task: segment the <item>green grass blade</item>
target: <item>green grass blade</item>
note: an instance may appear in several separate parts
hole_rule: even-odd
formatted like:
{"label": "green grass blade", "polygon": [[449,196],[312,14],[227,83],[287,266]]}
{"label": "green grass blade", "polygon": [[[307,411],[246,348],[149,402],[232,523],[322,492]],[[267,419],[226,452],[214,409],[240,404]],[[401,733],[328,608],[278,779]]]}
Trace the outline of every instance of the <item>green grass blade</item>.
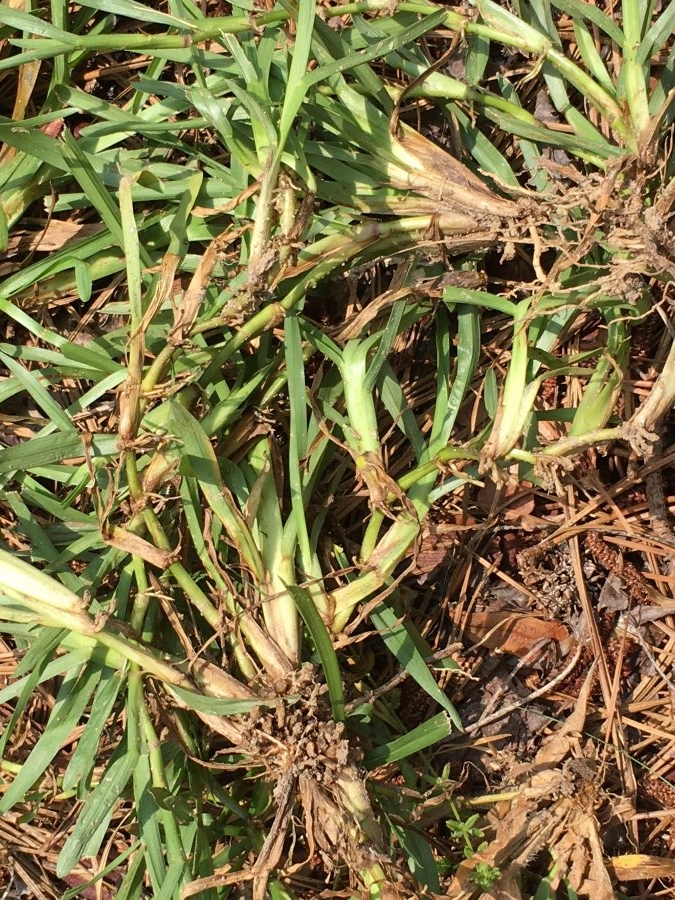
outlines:
{"label": "green grass blade", "polygon": [[437,328],[437,348],[438,390],[428,455],[430,459],[448,443],[458,415],[479,361],[481,346],[480,315],[474,307],[465,305],[458,305],[456,309],[458,327],[456,345],[457,362],[455,376],[449,394],[447,387],[450,377],[447,361],[450,357],[450,337],[446,314],[439,310]]}
{"label": "green grass blade", "polygon": [[[386,326],[381,332],[377,345],[377,350],[368,364],[363,384],[365,390],[371,393],[377,381],[383,364],[390,352],[400,328],[401,323],[406,307],[406,300],[398,300],[393,305]],[[414,264],[411,264],[405,280],[407,281],[412,274]]]}
{"label": "green grass blade", "polygon": [[115,16],[123,16],[133,21],[166,26],[190,32],[195,28],[195,23],[177,18],[154,9],[151,5],[130,0],[87,0],[82,5],[89,8],[111,13]]}
{"label": "green grass blade", "polygon": [[[82,667],[91,657],[90,648],[83,648],[71,651],[52,659],[53,652],[64,642],[65,632],[61,629],[41,628],[38,635],[21,661],[20,667],[29,659],[29,673],[20,677],[15,674],[11,682],[0,691],[0,704],[15,700],[14,709],[21,707],[18,715],[21,715],[28,699],[35,686],[65,673]],[[7,722],[1,738],[2,742],[0,755],[4,754],[4,744],[9,724]],[[35,661],[36,657],[39,661],[39,666]]]}
{"label": "green grass blade", "polygon": [[0,359],[9,371],[21,384],[23,388],[32,398],[37,405],[51,421],[53,427],[58,429],[62,434],[72,434],[78,432],[68,416],[55,401],[33,372],[27,369],[9,356],[0,351]]}
{"label": "green grass blade", "polygon": [[406,622],[395,615],[393,611],[381,602],[369,615],[385,644],[401,665],[421,688],[446,711],[456,728],[462,730],[462,725],[456,710],[445,694],[438,685],[417,645]]}
{"label": "green grass blade", "polygon": [[5,813],[24,798],[33,785],[40,780],[49,765],[78,724],[101,677],[101,669],[95,665],[87,665],[82,672],[69,674],[60,689],[46,728],[21,769],[0,800],[0,815]]}
{"label": "green grass blade", "polygon": [[306,76],[313,34],[313,26],[315,15],[315,5],[314,0],[299,0],[297,7],[296,34],[292,59],[285,91],[283,105],[279,122],[279,139],[278,154],[284,149],[294,121],[300,109],[311,83]]}
{"label": "green grass blade", "polygon": [[65,671],[73,671],[80,668],[87,661],[89,654],[85,653],[83,657],[73,657],[70,653],[60,660],[50,661],[54,653],[61,643],[64,633],[61,629],[44,628],[40,630],[38,635],[15,670],[12,682],[0,692],[0,704],[16,699],[11,717],[4,724],[3,732],[0,736],[0,758],[4,757],[7,745],[17,723],[24,714],[28,701],[38,684]]}
{"label": "green grass blade", "polygon": [[185,874],[184,865],[181,860],[173,860],[170,864],[163,881],[162,881],[160,890],[156,892],[154,896],[159,900],[173,900],[179,893]]}
{"label": "green grass blade", "polygon": [[124,676],[118,671],[104,668],[101,681],[96,690],[89,713],[86,726],[64,773],[62,787],[65,792],[81,785],[85,787],[95,763],[100,740],[124,682]]}
{"label": "green grass blade", "polygon": [[298,586],[290,585],[288,589],[295,601],[298,609],[311,635],[320,658],[329,693],[334,721],[343,721],[345,717],[344,696],[340,668],[330,635],[319,613],[309,592],[304,588]]}
{"label": "green grass blade", "polygon": [[[66,130],[63,135],[61,146],[65,160],[73,177],[78,181],[88,200],[95,209],[109,230],[117,246],[123,251],[125,244],[125,235],[118,208],[105,185],[95,169],[87,155],[70,133]],[[140,250],[143,264],[148,267],[152,267],[152,260],[146,248],[142,246]]]}
{"label": "green grass blade", "polygon": [[622,31],[613,19],[607,15],[598,7],[584,0],[549,0],[555,7],[568,14],[573,22],[587,20],[596,25],[621,48],[623,46],[624,36]]}
{"label": "green grass blade", "polygon": [[586,67],[596,80],[607,92],[611,94],[615,92],[615,86],[599,53],[596,47],[594,39],[582,21],[575,20],[573,23],[574,31],[578,47]]}
{"label": "green grass blade", "polygon": [[387,55],[413,41],[442,24],[446,17],[445,11],[441,10],[422,19],[413,25],[401,29],[397,34],[379,41],[364,51],[348,54],[342,58],[320,66],[314,71],[305,75],[305,80],[308,86],[312,86],[330,78],[363,64]]}
{"label": "green grass blade", "polygon": [[426,885],[429,890],[436,893],[440,892],[440,885],[435,857],[429,844],[423,835],[412,829],[405,828],[396,822],[390,820],[390,824],[394,833],[398,836],[401,846],[407,855],[408,867],[414,878]]}
{"label": "green grass blade", "polygon": [[[26,443],[0,450],[0,475],[20,471],[25,472],[73,458],[81,457],[85,454],[81,434],[66,434],[60,433],[41,437],[35,437]],[[118,456],[117,436],[112,434],[93,438],[93,453],[100,458]]]}
{"label": "green grass blade", "polygon": [[[131,846],[133,852],[123,879],[116,891],[116,900],[140,900],[145,897],[144,885],[145,863],[142,845],[139,840]],[[80,895],[80,889],[76,888],[75,893],[63,896],[62,900],[70,900],[74,897]],[[129,849],[124,854],[129,854]]]}
{"label": "green grass blade", "polygon": [[138,761],[138,749],[124,741],[116,750],[100,782],[87,797],[74,828],[69,835],[59,856],[56,868],[56,875],[62,878],[71,872],[87,849],[94,856],[98,852],[92,845],[92,835],[98,838],[101,829],[109,820],[117,803],[132,777]]}
{"label": "green grass blade", "polygon": [[[256,697],[249,699],[224,699],[216,698],[197,693],[177,686],[172,685],[170,689],[191,709],[214,715],[226,716],[243,715],[250,712],[253,707],[275,706],[276,701],[269,701]],[[289,696],[285,699],[292,700]]]}
{"label": "green grass blade", "polygon": [[403,433],[411,444],[417,460],[421,461],[427,449],[424,437],[418,425],[413,411],[409,405],[393,368],[385,361],[382,367],[378,386],[382,403],[393,420]]}
{"label": "green grass blade", "polygon": [[163,851],[160,824],[160,809],[154,797],[150,764],[148,753],[140,753],[133,774],[133,781],[134,801],[138,817],[139,833],[145,849],[144,857],[154,896],[159,891],[165,879],[166,873],[166,864],[165,855]]}
{"label": "green grass blade", "polygon": [[482,82],[490,57],[490,39],[484,35],[473,33],[468,38],[467,44],[466,65],[466,80],[469,85],[477,86]]}
{"label": "green grass blade", "polygon": [[[109,875],[117,870],[130,857],[132,858],[127,869],[127,875],[122,883],[126,883],[127,877],[135,871],[135,867],[143,860],[143,854],[138,852],[141,848],[140,841],[133,843],[122,852],[111,860],[105,867],[98,871],[94,877],[87,881],[66,892],[61,896],[60,900],[73,900],[77,897],[82,897],[87,888],[95,886]],[[116,900],[126,896],[126,900],[131,900],[131,895],[126,895],[119,889],[116,895]]]}
{"label": "green grass blade", "polygon": [[367,752],[364,757],[363,763],[366,769],[372,770],[380,766],[395,762],[413,755],[446,738],[452,733],[453,727],[449,717],[444,713],[439,713],[410,731],[405,735]]}
{"label": "green grass blade", "polygon": [[177,436],[181,450],[181,466],[183,474],[195,477],[208,504],[225,528],[230,538],[241,554],[241,558],[261,584],[265,580],[259,551],[249,529],[222,481],[213,449],[201,425],[185,408],[175,401],[170,401],[168,405],[168,427],[171,433]]}
{"label": "green grass blade", "polygon": [[73,40],[73,35],[54,26],[35,15],[30,14],[3,4],[0,8],[0,23],[20,31],[37,36],[47,38],[67,44]]}
{"label": "green grass blade", "polygon": [[303,488],[302,470],[308,451],[307,407],[305,370],[300,329],[297,314],[292,310],[286,317],[284,324],[284,354],[286,362],[288,393],[290,406],[289,459],[288,473],[292,512],[300,555],[306,576],[311,572],[311,551],[306,516],[306,505]]}
{"label": "green grass blade", "polygon": [[658,53],[665,47],[675,31],[675,6],[672,2],[665,4],[660,15],[649,29],[642,40],[636,54],[636,62],[643,65],[654,55]]}

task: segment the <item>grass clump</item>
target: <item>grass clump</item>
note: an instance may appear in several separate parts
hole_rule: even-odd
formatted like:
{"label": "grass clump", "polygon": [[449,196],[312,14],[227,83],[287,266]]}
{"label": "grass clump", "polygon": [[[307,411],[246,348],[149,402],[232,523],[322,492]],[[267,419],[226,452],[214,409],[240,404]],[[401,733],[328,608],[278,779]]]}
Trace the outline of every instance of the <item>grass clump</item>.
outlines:
{"label": "grass clump", "polygon": [[[156,896],[263,897],[479,895],[480,890],[567,890],[600,896],[644,875],[599,843],[597,813],[608,806],[609,788],[571,757],[596,758],[578,737],[586,728],[615,754],[612,772],[627,791],[629,745],[622,717],[637,715],[617,686],[626,652],[605,653],[616,636],[590,600],[578,535],[618,509],[605,486],[587,476],[599,450],[615,454],[614,498],[645,478],[648,516],[657,521],[653,479],[669,452],[658,441],[675,399],[673,342],[653,309],[665,307],[674,269],[672,234],[673,11],[626,1],[620,15],[579,2],[499,4],[481,0],[469,11],[419,2],[249,5],[89,3],[80,7],[0,8],[1,70],[15,92],[1,122],[0,234],[9,256],[0,280],[3,447],[0,454],[4,551],[0,551],[1,627],[8,662],[2,747],[6,775],[0,813],[11,818],[20,877],[38,882],[43,896],[75,896],[92,888],[124,898]],[[514,490],[533,498],[514,519],[524,535],[540,527],[547,540],[502,579],[523,580],[533,601],[543,551],[566,544],[586,633],[554,632],[561,655],[578,642],[577,656],[530,700],[560,687],[564,723],[531,740],[511,786],[505,770],[482,815],[458,813],[438,742],[466,741],[457,762],[490,715],[471,725],[456,708],[469,694],[448,643],[449,600],[469,601],[477,565],[485,583],[502,564],[479,545],[507,523]],[[60,819],[43,863],[18,850],[27,820],[44,830]],[[631,552],[659,553],[640,530],[645,510],[618,511]],[[420,565],[430,526],[451,525],[435,564]],[[474,643],[517,656],[502,627],[489,625]],[[550,809],[585,837],[577,849],[543,822]],[[449,552],[454,563],[447,592],[422,586]],[[640,842],[639,830],[625,810],[612,813],[615,828]],[[627,571],[597,545],[593,564],[615,575]],[[405,690],[428,712],[420,722],[405,706]],[[645,766],[668,747],[662,724]],[[668,576],[656,564],[653,591],[668,590]],[[575,791],[591,797],[583,815],[568,799]],[[506,836],[535,809],[538,824]],[[492,715],[495,722],[529,702],[521,699]],[[659,547],[673,546],[666,513]],[[551,770],[551,784],[537,781],[536,766]],[[556,865],[540,864],[547,847]]]}

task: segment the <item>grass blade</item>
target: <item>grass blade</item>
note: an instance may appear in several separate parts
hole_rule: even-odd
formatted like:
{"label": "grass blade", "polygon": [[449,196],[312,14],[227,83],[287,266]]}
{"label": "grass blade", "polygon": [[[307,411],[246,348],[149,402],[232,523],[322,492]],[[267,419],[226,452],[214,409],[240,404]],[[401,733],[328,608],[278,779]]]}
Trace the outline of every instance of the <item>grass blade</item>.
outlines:
{"label": "grass blade", "polygon": [[86,727],[78,741],[77,746],[69,762],[63,777],[62,789],[68,791],[81,785],[86,788],[88,780],[95,764],[97,751],[103,730],[106,726],[123,684],[124,676],[117,670],[104,669],[91,704]]}
{"label": "grass blade", "polygon": [[17,803],[22,801],[33,785],[41,779],[48,766],[67,741],[71,733],[78,724],[101,677],[101,671],[97,665],[86,665],[83,671],[69,673],[58,694],[57,699],[44,732],[25,763],[0,800],[0,815],[4,814]]}
{"label": "grass blade", "polygon": [[365,754],[363,763],[366,768],[370,770],[407,758],[446,738],[452,733],[453,727],[449,717],[444,713],[440,713],[410,731],[405,735],[369,751]]}
{"label": "grass blade", "polygon": [[116,750],[100,782],[88,796],[73,831],[69,835],[59,856],[56,869],[57,876],[61,878],[69,874],[87,850],[94,856],[98,851],[92,844],[92,837],[102,839],[101,829],[109,820],[117,803],[132,777],[138,761],[138,750],[124,741]]}
{"label": "grass blade", "polygon": [[299,586],[289,586],[288,589],[295,601],[298,609],[311,635],[320,658],[329,693],[334,721],[344,721],[345,716],[344,701],[344,694],[340,669],[336,654],[327,628],[320,616],[309,591]]}
{"label": "grass blade", "polygon": [[423,690],[447,712],[450,721],[461,731],[462,725],[456,710],[443,691],[439,687],[413,637],[406,622],[397,617],[390,608],[381,603],[369,614],[385,644],[401,665]]}
{"label": "grass blade", "polygon": [[264,581],[263,569],[259,551],[241,514],[236,508],[232,497],[222,482],[215,455],[207,437],[198,421],[182,406],[171,400],[168,407],[168,427],[174,435],[179,436],[181,452],[181,466],[184,474],[195,477],[202,492],[212,510],[224,526],[230,538],[241,554],[241,558],[260,582]]}

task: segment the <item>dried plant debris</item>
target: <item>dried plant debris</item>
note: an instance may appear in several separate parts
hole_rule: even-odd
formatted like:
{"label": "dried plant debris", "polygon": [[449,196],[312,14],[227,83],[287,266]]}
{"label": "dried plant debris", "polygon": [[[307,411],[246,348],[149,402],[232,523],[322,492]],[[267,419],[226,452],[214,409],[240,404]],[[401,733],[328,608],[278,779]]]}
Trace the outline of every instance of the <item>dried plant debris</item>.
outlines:
{"label": "dried plant debris", "polygon": [[578,602],[576,583],[569,549],[565,546],[548,547],[544,544],[523,551],[517,556],[518,571],[525,585],[537,599],[539,606],[548,618],[556,618],[569,621],[574,605]]}
{"label": "dried plant debris", "polygon": [[449,889],[449,896],[467,898],[477,897],[479,892],[472,877],[480,865],[497,868],[501,875],[493,887],[496,896],[520,898],[519,882],[521,874],[544,848],[556,859],[556,884],[566,878],[577,894],[608,899],[615,896],[610,877],[603,862],[600,817],[609,814],[609,797],[603,792],[594,745],[582,739],[588,699],[589,678],[572,715],[543,744],[531,763],[511,766],[506,770],[502,791],[508,799],[497,799],[486,819],[487,846],[461,865]]}
{"label": "dried plant debris", "polygon": [[[344,864],[357,871],[387,860],[382,851],[382,834],[370,811],[370,803],[358,765],[362,753],[350,745],[343,722],[333,721],[326,688],[314,666],[306,664],[290,676],[287,685],[275,684],[280,696],[273,709],[256,707],[235,726],[238,731],[238,750],[245,754],[244,764],[262,768],[266,780],[272,787],[275,814],[264,843],[253,866],[243,872],[232,872],[229,865],[212,876],[195,880],[183,896],[193,896],[212,887],[236,884],[247,879],[252,880],[252,900],[263,900],[268,879],[273,869],[281,866],[289,873],[306,866],[317,854],[328,874]],[[297,801],[302,809],[306,855],[302,860],[293,859],[293,840],[288,860],[283,859]]]}

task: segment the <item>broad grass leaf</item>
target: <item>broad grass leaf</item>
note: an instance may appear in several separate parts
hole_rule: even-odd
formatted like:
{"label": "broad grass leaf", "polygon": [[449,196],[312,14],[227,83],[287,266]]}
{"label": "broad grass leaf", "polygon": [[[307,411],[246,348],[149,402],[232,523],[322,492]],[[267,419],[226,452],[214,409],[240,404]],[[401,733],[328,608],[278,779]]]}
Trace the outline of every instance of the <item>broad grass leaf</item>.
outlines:
{"label": "broad grass leaf", "polygon": [[284,148],[295,118],[301,107],[310,84],[306,76],[314,30],[315,10],[314,0],[299,0],[296,24],[296,33],[291,64],[285,89],[283,105],[279,122],[279,153]]}
{"label": "broad grass leaf", "polygon": [[[475,122],[475,116],[468,115],[458,103],[448,104],[448,112],[458,124],[463,144],[484,172],[494,177],[505,186],[519,188],[519,182],[511,166],[506,158],[481,130]],[[489,117],[492,109],[484,108],[483,113]],[[517,116],[513,114],[512,119],[517,121]],[[511,133],[518,134],[517,128]]]}
{"label": "broad grass leaf", "polygon": [[37,16],[23,12],[6,4],[1,4],[0,9],[0,23],[29,34],[68,44],[73,43],[76,39],[73,35],[50,24]]}
{"label": "broad grass leaf", "polygon": [[4,254],[7,250],[9,241],[8,222],[4,209],[0,204],[0,253]]}
{"label": "broad grass leaf", "polygon": [[665,47],[675,31],[675,5],[671,2],[664,5],[661,14],[647,31],[636,53],[636,63],[641,64],[646,63],[648,59],[658,53]]}
{"label": "broad grass leaf", "polygon": [[408,867],[411,873],[416,880],[426,885],[429,890],[436,893],[440,891],[439,877],[434,855],[428,842],[423,835],[413,829],[407,829],[395,822],[390,820],[390,826],[398,837],[402,848],[406,854]]}
{"label": "broad grass leaf", "polygon": [[77,429],[63,409],[58,405],[44,385],[33,372],[6,354],[0,352],[0,359],[14,378],[18,380],[24,389],[55,427],[63,433],[77,432]]}
{"label": "broad grass leaf", "polygon": [[23,714],[36,686],[49,678],[64,671],[73,671],[87,661],[89,654],[85,653],[78,657],[70,654],[58,660],[52,660],[52,656],[61,643],[65,633],[62,629],[48,628],[40,628],[37,638],[28,650],[14,672],[12,682],[0,692],[0,703],[3,704],[17,697],[11,717],[4,725],[3,733],[0,737],[0,757],[4,757],[5,749],[16,725]]}
{"label": "broad grass leaf", "polygon": [[92,835],[103,837],[115,806],[130,780],[138,761],[138,750],[127,744],[126,739],[116,750],[100,782],[87,797],[79,817],[60,854],[56,868],[57,877],[61,878],[71,872],[86,850],[91,855],[96,855],[97,849],[92,844]]}
{"label": "broad grass leaf", "polygon": [[133,779],[134,803],[138,820],[139,834],[143,842],[145,850],[144,855],[146,865],[155,896],[164,881],[166,874],[166,863],[160,826],[160,809],[152,789],[153,783],[148,753],[141,753],[134,768]]}
{"label": "broad grass leaf", "polygon": [[[342,33],[332,28],[318,17],[315,17],[313,41],[317,61],[321,64],[327,63],[332,59],[344,58],[352,49]],[[362,91],[380,108],[390,113],[393,108],[393,103],[382,81],[375,73],[370,65],[363,62],[352,71],[352,76],[359,84]],[[375,33],[371,22],[359,16],[354,16],[354,26],[366,34],[366,45],[372,45],[373,41],[383,36],[380,29]],[[327,84],[339,91],[345,79],[340,74],[327,78]],[[367,38],[370,33],[373,38]]]}
{"label": "broad grass leaf", "polygon": [[388,37],[373,44],[366,50],[354,53],[350,53],[341,58],[317,67],[314,71],[306,74],[304,80],[308,86],[316,84],[328,79],[332,76],[387,55],[405,45],[412,42],[426,33],[436,28],[444,22],[447,14],[443,9],[429,15],[412,25],[401,29],[398,34]]}
{"label": "broad grass leaf", "polygon": [[[392,348],[400,329],[401,323],[407,304],[406,300],[398,300],[392,305],[387,323],[385,327],[372,342],[376,347],[376,352],[368,361],[365,378],[363,384],[365,390],[372,392],[378,379],[381,369]],[[414,267],[410,265],[400,287],[412,281]],[[369,346],[364,341],[364,347]]]}
{"label": "broad grass leaf", "polygon": [[622,148],[605,139],[599,132],[595,132],[591,135],[567,134],[560,131],[555,131],[543,125],[534,125],[494,108],[487,108],[483,111],[488,118],[509,134],[516,135],[540,144],[544,147],[558,147],[572,154],[585,158],[592,158],[600,168],[605,164],[606,160],[622,155]]}
{"label": "broad grass leaf", "polygon": [[[79,433],[73,434],[58,433],[34,438],[27,442],[0,450],[0,475],[18,471],[29,471],[45,466],[84,456],[84,447],[82,437]],[[116,434],[96,436],[92,442],[92,452],[99,457],[118,457],[119,451],[117,444],[118,438]]]}
{"label": "broad grass leaf", "polygon": [[[188,708],[211,715],[230,716],[247,714],[255,707],[274,707],[277,700],[267,700],[256,697],[249,699],[224,699],[216,698],[171,685],[170,689]],[[291,696],[284,698],[288,701],[293,700]]]}
{"label": "broad grass leaf", "polygon": [[178,894],[178,890],[185,879],[185,866],[182,860],[173,860],[170,864],[160,890],[155,893],[156,900],[173,900]]}
{"label": "broad grass leaf", "polygon": [[34,748],[0,801],[0,815],[4,814],[17,803],[23,801],[26,795],[35,784],[40,781],[50,763],[62,748],[79,722],[101,677],[101,668],[94,664],[86,665],[80,673],[70,672],[59,691],[56,702],[44,731]]}
{"label": "broad grass leaf", "polygon": [[289,591],[295,600],[297,607],[311,635],[320,658],[329,693],[334,721],[343,721],[345,717],[344,700],[344,694],[339,663],[327,628],[320,615],[308,590],[298,586],[288,586]]}
{"label": "broad grass leaf", "polygon": [[[116,891],[115,900],[140,900],[141,897],[145,897],[144,886],[145,862],[141,842],[137,840],[126,853],[133,852],[127,869],[123,879]],[[62,900],[71,900],[75,897],[80,896],[78,887],[75,892],[63,896]]]}
{"label": "broad grass leaf", "polygon": [[444,288],[443,297],[444,302],[452,309],[454,304],[458,303],[492,309],[512,317],[516,315],[516,304],[504,298],[493,295],[487,292],[449,285]]}
{"label": "broad grass leaf", "polygon": [[306,515],[306,504],[303,487],[303,470],[308,453],[308,436],[306,382],[302,343],[299,323],[296,311],[291,311],[286,317],[284,325],[284,350],[290,407],[289,456],[288,477],[289,481],[293,522],[304,568],[309,573],[311,564],[311,550]]}
{"label": "broad grass leaf", "polygon": [[365,754],[363,762],[365,768],[371,770],[383,765],[401,760],[421,751],[452,734],[453,726],[447,714],[439,713],[402,736],[369,751]]}
{"label": "broad grass leaf", "polygon": [[456,355],[457,359],[455,377],[449,390],[448,386],[450,378],[449,366],[450,352],[449,326],[447,313],[443,309],[438,310],[437,337],[437,393],[431,437],[429,445],[429,457],[433,455],[448,444],[460,409],[478,365],[481,347],[480,315],[474,307],[459,304],[456,309],[457,319]]}
{"label": "broad grass leaf", "polygon": [[81,301],[86,302],[90,299],[92,291],[92,282],[91,271],[86,263],[78,259],[74,259],[73,264],[75,275],[76,287],[78,296]]}
{"label": "broad grass leaf", "polygon": [[[10,683],[0,691],[0,705],[17,699],[15,709],[20,709],[19,716],[25,707],[25,703],[32,693],[36,685],[80,667],[86,663],[92,654],[90,648],[82,648],[51,659],[53,652],[62,643],[65,633],[62,629],[56,629],[48,627],[39,627],[39,637],[32,645],[15,671],[14,677]],[[28,674],[17,677],[17,673],[25,664],[31,653],[34,653]],[[2,737],[3,742],[9,726],[6,724]],[[8,630],[7,626],[3,628],[3,632]],[[35,663],[36,658],[41,665]],[[33,680],[36,672],[37,679]]]}
{"label": "broad grass leaf", "polygon": [[101,348],[84,348],[66,341],[59,345],[59,351],[53,350],[43,347],[30,347],[13,345],[6,343],[0,343],[0,350],[13,358],[20,358],[27,361],[33,361],[42,363],[46,366],[56,367],[65,375],[85,379],[98,378],[101,372],[108,374],[124,372],[123,367],[112,360],[106,351]]}
{"label": "broad grass leaf", "polygon": [[468,36],[465,66],[466,79],[469,85],[478,86],[482,80],[485,73],[490,56],[490,38],[483,35],[473,33]]}
{"label": "broad grass leaf", "polygon": [[[75,178],[86,195],[88,200],[108,228],[116,245],[123,251],[125,247],[125,235],[119,209],[113,200],[108,189],[92,163],[88,155],[69,132],[65,130],[62,140],[61,147],[71,175]],[[140,246],[140,252],[142,261],[144,266],[151,267],[153,263],[149,253],[145,246]]]}
{"label": "broad grass leaf", "polygon": [[583,22],[576,20],[573,24],[577,45],[586,66],[598,83],[609,93],[614,93],[615,86],[599,53],[596,47],[595,40],[586,27]]}
{"label": "broad grass leaf", "polygon": [[568,14],[573,22],[587,20],[596,25],[606,34],[621,48],[624,42],[624,35],[614,19],[607,15],[598,7],[584,0],[550,0],[553,6]]}
{"label": "broad grass leaf", "polygon": [[422,459],[426,449],[425,441],[414,414],[407,400],[394,371],[387,361],[382,365],[379,388],[381,401],[396,424],[410,442],[418,462]]}
{"label": "broad grass leaf", "polygon": [[104,669],[93,699],[85,728],[63,776],[63,790],[68,791],[80,785],[85,786],[93,769],[98,753],[101,736],[111,714],[124,680],[124,676],[116,670]]}
{"label": "broad grass leaf", "polygon": [[199,86],[191,86],[186,92],[188,100],[195,108],[216,130],[222,142],[243,169],[258,176],[260,165],[254,149],[248,136],[244,140],[238,131],[236,132],[227,114],[227,108],[225,102],[220,102],[206,89]]}
{"label": "broad grass leaf", "polygon": [[381,602],[369,615],[385,644],[401,665],[423,690],[445,710],[456,727],[461,730],[462,726],[455,708],[438,685],[406,623],[400,620],[391,609]]}
{"label": "broad grass leaf", "polygon": [[111,13],[115,16],[122,16],[137,22],[150,23],[183,30],[188,32],[197,27],[197,23],[191,21],[183,20],[155,9],[147,3],[140,3],[135,0],[87,0],[82,5],[88,8],[95,9]]}
{"label": "broad grass leaf", "polygon": [[230,539],[240,553],[242,560],[261,583],[265,579],[259,551],[241,513],[235,505],[232,495],[223,483],[212,446],[200,423],[182,406],[173,400],[168,402],[168,428],[180,440],[181,460],[181,473],[186,476],[195,478],[208,504],[225,528]]}
{"label": "broad grass leaf", "polygon": [[[226,586],[221,574],[209,554],[205,539],[203,519],[199,490],[195,482],[190,479],[182,479],[180,486],[180,495],[187,528],[194,550],[205,570],[222,591]],[[219,529],[219,523],[215,526]]]}
{"label": "broad grass leaf", "polygon": [[123,260],[121,250],[111,248],[113,242],[107,229],[102,229],[94,236],[69,244],[60,250],[46,254],[44,258],[15,272],[4,280],[2,285],[4,297],[0,297],[1,310],[52,346],[60,346],[67,343],[67,339],[43,326],[32,318],[22,309],[5,299],[10,297],[19,301],[28,293],[32,298],[36,283],[40,283],[41,293],[45,293],[52,287],[61,286],[62,291],[67,284],[69,290],[73,288],[72,257],[76,256],[90,266],[93,281],[122,268]]}
{"label": "broad grass leaf", "polygon": [[[88,888],[96,885],[117,869],[131,856],[131,860],[126,870],[126,876],[123,883],[124,885],[132,873],[136,872],[139,860],[143,862],[143,854],[138,852],[140,848],[140,840],[132,843],[122,852],[111,860],[104,868],[97,870],[96,875],[86,882],[79,884],[61,895],[60,900],[74,900],[74,898],[88,896],[84,893]],[[117,900],[121,897],[130,897],[119,889],[115,896]],[[136,896],[140,898],[140,889]]]}

